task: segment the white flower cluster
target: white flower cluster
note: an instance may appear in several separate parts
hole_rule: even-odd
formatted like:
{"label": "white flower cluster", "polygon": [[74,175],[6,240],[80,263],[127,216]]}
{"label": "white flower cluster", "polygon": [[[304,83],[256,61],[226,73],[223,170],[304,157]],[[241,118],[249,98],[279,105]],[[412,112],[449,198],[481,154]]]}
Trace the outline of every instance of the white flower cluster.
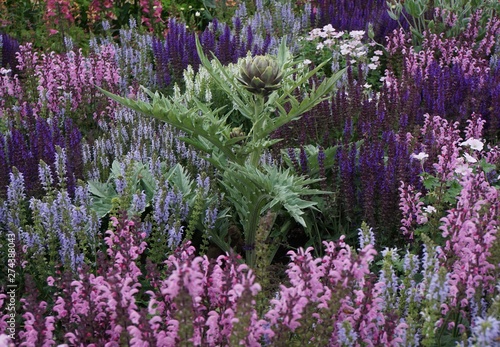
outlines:
{"label": "white flower cluster", "polygon": [[194,98],[204,101],[208,103],[212,100],[211,89],[209,85],[211,79],[209,73],[205,68],[201,67],[196,74],[190,64],[186,69],[183,74],[183,78],[185,86],[185,90],[183,96],[178,85],[174,85],[174,99],[183,100],[185,103],[190,104]]}
{"label": "white flower cluster", "polygon": [[[484,147],[484,143],[480,139],[470,138],[465,141],[460,143],[460,147],[467,147],[470,149],[469,153],[463,151],[463,156],[456,159],[454,171],[457,174],[461,176],[465,176],[470,174],[474,171],[470,164],[474,164],[478,162],[478,152],[480,153]],[[429,156],[426,152],[421,152],[417,154],[413,153],[410,157],[423,163]]]}
{"label": "white flower cluster", "polygon": [[367,57],[370,45],[362,42],[365,32],[362,30],[356,30],[348,32],[338,31],[329,24],[321,28],[316,28],[309,32],[309,34],[306,38],[307,41],[317,41],[316,50],[321,51],[325,49],[331,50],[333,52],[340,52],[341,57],[351,57],[351,64],[355,63],[360,60],[368,63],[368,67],[370,70],[374,70],[378,68],[380,64],[380,57],[384,53],[380,50],[374,51],[374,55],[368,59]]}
{"label": "white flower cluster", "polygon": [[[174,92],[173,99],[180,101],[188,106],[194,106],[194,99],[200,100],[206,103],[209,103],[213,101],[212,90],[216,89],[215,84],[208,71],[201,65],[196,73],[190,64],[183,72],[184,89],[183,93],[177,83],[174,87]],[[238,66],[234,64],[230,64],[224,68],[228,69],[229,75],[235,75],[238,71]]]}
{"label": "white flower cluster", "polygon": [[[464,152],[462,157],[457,159],[457,164],[455,169],[455,173],[464,176],[471,174],[473,170],[472,169],[469,164],[473,164],[478,162],[476,155],[473,151],[471,154]],[[476,152],[480,152],[484,149],[484,145],[482,141],[478,139],[471,138],[463,142],[459,145],[462,147],[468,147],[472,150]]]}

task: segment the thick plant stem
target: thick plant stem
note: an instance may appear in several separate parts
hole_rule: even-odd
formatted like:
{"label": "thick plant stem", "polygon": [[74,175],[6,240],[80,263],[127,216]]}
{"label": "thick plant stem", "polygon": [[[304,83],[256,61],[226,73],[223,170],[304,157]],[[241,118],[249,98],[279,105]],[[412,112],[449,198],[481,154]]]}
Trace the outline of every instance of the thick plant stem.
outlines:
{"label": "thick plant stem", "polygon": [[[248,219],[247,230],[245,230],[246,248],[247,246],[246,255],[246,262],[251,268],[255,267],[256,257],[255,243],[256,233],[258,226],[258,222],[260,218],[260,212],[266,201],[266,196],[260,196],[249,214]],[[253,143],[257,143],[260,137],[259,128],[261,125],[262,117],[264,117],[264,97],[259,95],[255,95],[254,114],[252,121],[252,125],[251,134]],[[258,148],[254,148],[250,156],[250,164],[254,167],[258,167],[260,159],[262,155],[262,149]]]}
{"label": "thick plant stem", "polygon": [[256,257],[256,251],[255,247],[257,246],[255,242],[256,238],[256,234],[260,218],[260,214],[261,210],[264,206],[268,197],[267,195],[261,195],[257,200],[254,206],[250,211],[248,218],[248,222],[247,227],[245,231],[245,248],[246,246],[245,256],[247,265],[253,268],[255,267]]}
{"label": "thick plant stem", "polygon": [[[255,103],[254,106],[254,115],[252,121],[252,128],[250,132],[252,136],[252,142],[257,143],[260,139],[261,135],[259,131],[262,125],[262,118],[265,116],[264,111],[264,107],[265,101],[264,97],[259,95],[255,95],[254,98]],[[252,166],[257,167],[259,164],[260,159],[262,155],[262,149],[258,148],[254,148],[250,156],[250,162]]]}

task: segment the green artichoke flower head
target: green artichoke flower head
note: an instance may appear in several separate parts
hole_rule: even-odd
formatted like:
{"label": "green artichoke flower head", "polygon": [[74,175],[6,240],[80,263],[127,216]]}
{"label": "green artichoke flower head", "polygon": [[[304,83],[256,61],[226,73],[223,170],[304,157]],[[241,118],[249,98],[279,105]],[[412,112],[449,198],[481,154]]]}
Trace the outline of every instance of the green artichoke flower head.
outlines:
{"label": "green artichoke flower head", "polygon": [[246,135],[242,130],[240,127],[233,127],[230,133],[230,138],[242,137]]}
{"label": "green artichoke flower head", "polygon": [[280,83],[283,76],[280,68],[276,60],[269,56],[264,56],[260,55],[251,58],[247,58],[240,69],[240,77],[237,77],[238,81],[243,84],[246,89],[255,94],[263,96],[267,96],[281,87]]}

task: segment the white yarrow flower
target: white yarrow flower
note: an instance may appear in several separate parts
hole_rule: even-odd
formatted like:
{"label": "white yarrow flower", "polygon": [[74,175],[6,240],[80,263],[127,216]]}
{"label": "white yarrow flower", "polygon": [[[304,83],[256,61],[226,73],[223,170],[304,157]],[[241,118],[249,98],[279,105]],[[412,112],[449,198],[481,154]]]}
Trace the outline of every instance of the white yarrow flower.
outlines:
{"label": "white yarrow flower", "polygon": [[353,30],[355,31],[351,31],[349,34],[352,38],[356,39],[360,39],[365,35],[365,31],[361,30]]}
{"label": "white yarrow flower", "polygon": [[330,24],[328,24],[323,27],[323,31],[328,32],[326,33],[331,33],[335,32],[335,28],[332,28],[334,27]]}

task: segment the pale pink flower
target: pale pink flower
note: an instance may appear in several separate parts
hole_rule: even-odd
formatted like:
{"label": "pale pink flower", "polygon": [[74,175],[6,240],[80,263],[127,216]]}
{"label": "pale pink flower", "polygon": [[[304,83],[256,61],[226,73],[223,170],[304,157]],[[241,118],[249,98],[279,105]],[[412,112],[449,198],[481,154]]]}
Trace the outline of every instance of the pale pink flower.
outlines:
{"label": "pale pink flower", "polygon": [[469,165],[464,163],[465,164],[458,164],[455,168],[454,172],[460,175],[464,176],[468,175],[472,173],[472,168],[469,167]]}
{"label": "pale pink flower", "polygon": [[476,163],[477,161],[478,160],[467,153],[463,153],[463,155],[465,159],[468,163]]}

